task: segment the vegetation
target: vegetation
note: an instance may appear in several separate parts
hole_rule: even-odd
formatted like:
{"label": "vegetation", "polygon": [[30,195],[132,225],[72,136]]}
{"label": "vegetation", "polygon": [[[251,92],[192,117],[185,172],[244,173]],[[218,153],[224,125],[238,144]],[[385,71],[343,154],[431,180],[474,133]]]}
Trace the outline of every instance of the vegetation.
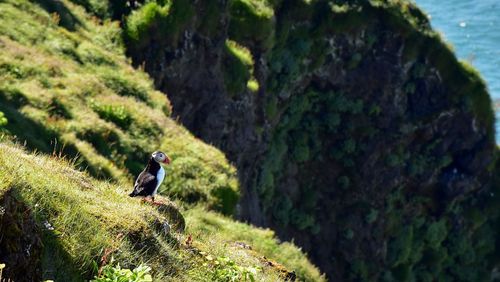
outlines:
{"label": "vegetation", "polygon": [[[218,150],[197,140],[190,133],[168,117],[171,111],[166,95],[155,90],[147,74],[131,67],[124,55],[120,29],[117,23],[92,17],[86,11],[99,15],[111,15],[109,4],[90,1],[62,1],[55,3],[43,1],[2,1],[0,5],[0,120],[1,139],[0,146],[0,200],[20,203],[27,208],[25,214],[35,222],[37,232],[28,235],[42,243],[36,262],[42,271],[43,279],[74,281],[95,277],[95,281],[145,281],[166,279],[176,281],[205,281],[209,277],[224,281],[237,279],[263,281],[284,280],[283,271],[261,260],[261,252],[284,264],[289,269],[299,269],[303,279],[320,279],[319,271],[310,264],[298,248],[288,243],[280,243],[271,232],[240,223],[211,210],[230,215],[234,214],[239,197],[239,188],[235,170]],[[173,160],[161,191],[178,201],[176,205],[163,198],[165,205],[157,208],[126,196],[130,189],[132,179],[143,167],[150,153],[158,149],[166,151]],[[138,21],[127,26],[128,40],[133,39],[134,31],[141,32],[150,28],[137,14],[166,18],[166,24],[183,24],[168,15],[190,14],[189,6],[166,1],[157,5],[147,4],[130,16]],[[198,233],[207,226],[203,218],[223,222],[226,227],[245,231],[211,235]],[[20,224],[0,226],[6,232],[0,244],[14,247],[16,235],[24,227]],[[273,254],[259,245],[254,251],[239,247],[236,241],[246,245],[265,241],[274,251],[284,246],[285,251]],[[183,233],[184,220],[178,211],[184,208],[193,209],[188,218],[188,233]],[[23,143],[40,153],[27,153],[9,140]],[[18,219],[18,210],[5,210],[5,214]],[[207,255],[217,259],[205,264]],[[166,231],[167,222],[172,232]],[[108,262],[111,255],[115,262]]]}
{"label": "vegetation", "polygon": [[[240,223],[232,223],[230,219],[218,216],[215,212],[206,212],[204,209],[196,208],[188,210],[185,214],[188,228],[186,232],[195,235],[201,240],[208,243],[211,249],[213,250],[211,254],[224,259],[227,255],[225,248],[226,240],[237,243],[236,245],[245,247],[246,244],[251,248],[250,252],[258,253],[269,259],[280,262],[289,269],[293,269],[298,278],[307,281],[320,281],[324,279],[317,271],[315,267],[308,263],[306,258],[298,252],[293,243],[287,242],[280,243],[276,238],[274,232],[269,229],[256,229],[246,224]],[[260,264],[254,261],[253,265],[257,266]],[[240,249],[237,253],[241,252]],[[252,265],[252,263],[247,264]]]}
{"label": "vegetation", "polygon": [[[290,267],[296,267],[307,280],[319,276],[318,271],[305,258],[298,248],[288,243],[279,244],[271,231],[258,229],[205,210],[200,207],[187,212],[187,233],[193,243],[183,244],[188,236],[177,232],[175,227],[179,220],[177,208],[157,208],[125,196],[130,189],[123,184],[116,185],[93,179],[86,174],[72,169],[70,160],[52,156],[27,154],[15,145],[0,144],[0,178],[2,182],[0,189],[1,198],[12,197],[28,206],[29,213],[42,228],[41,233],[30,235],[40,237],[44,246],[40,263],[44,273],[44,279],[79,281],[83,278],[96,275],[94,263],[106,261],[106,257],[112,255],[115,262],[124,268],[119,267],[113,263],[103,267],[97,281],[108,281],[106,278],[128,276],[146,278],[147,269],[139,266],[143,263],[151,267],[151,274],[155,280],[170,279],[181,281],[197,279],[203,281],[213,271],[212,266],[199,263],[199,251],[215,257],[222,256],[227,260],[228,268],[258,267],[261,271],[254,275],[258,281],[275,281],[280,274],[278,270],[267,266],[259,260],[262,254],[268,255]],[[255,252],[239,248],[236,242],[255,243]],[[172,233],[165,233],[162,225],[167,221],[172,227]],[[18,232],[8,226],[1,226],[5,232]],[[220,233],[216,230],[223,224],[228,230]],[[10,244],[4,240],[1,244]]]}
{"label": "vegetation", "polygon": [[194,12],[191,1],[187,0],[162,0],[160,1],[152,1],[147,3],[136,10],[127,18],[125,25],[125,38],[131,48],[138,47],[146,43],[153,38],[160,40],[167,40],[173,42],[177,42],[178,37],[181,30],[194,14]]}
{"label": "vegetation", "polygon": [[[206,201],[209,207],[229,214],[233,213],[239,195],[235,169],[230,166],[221,153],[197,140],[167,117],[170,113],[169,103],[164,94],[154,90],[148,76],[132,68],[124,58],[117,23],[106,22],[101,25],[89,16],[79,7],[66,3],[71,9],[74,19],[86,26],[72,33],[60,26],[57,13],[68,12],[67,8],[50,15],[36,5],[26,2],[5,2],[0,5],[2,29],[0,33],[1,48],[0,63],[0,94],[2,117],[0,125],[22,142],[27,141],[27,146],[50,154],[55,148],[70,156],[78,156],[77,166],[88,170],[93,176],[121,181],[127,180],[141,171],[150,153],[162,147],[168,153],[173,152],[172,174],[167,177],[166,183],[172,196],[190,203]],[[21,29],[17,21],[21,16],[25,23]],[[31,15],[22,11],[31,11]]]}
{"label": "vegetation", "polygon": [[91,282],[153,282],[152,278],[150,274],[151,268],[144,265],[141,265],[132,270],[126,269],[121,268],[119,264],[115,266],[108,264],[103,267],[101,271],[101,275],[99,277],[95,277]]}
{"label": "vegetation", "polygon": [[229,37],[239,42],[256,42],[264,47],[269,47],[272,43],[274,27],[274,11],[267,0],[233,0],[229,2],[230,4],[230,24]]}
{"label": "vegetation", "polygon": [[225,51],[227,56],[227,60],[225,60],[225,71],[224,82],[225,82],[227,91],[233,96],[242,92],[247,88],[251,91],[254,92],[258,91],[259,85],[254,76],[254,61],[250,50],[240,45],[236,42],[228,39],[225,43]]}
{"label": "vegetation", "polygon": [[[218,150],[199,141],[169,117],[171,110],[166,95],[154,90],[150,78],[140,70],[133,69],[124,55],[123,40],[131,54],[153,42],[169,53],[184,52],[192,29],[200,29],[200,35],[221,38],[223,82],[230,98],[256,91],[264,114],[258,132],[270,142],[252,187],[259,195],[264,212],[275,225],[292,235],[305,235],[313,252],[327,247],[313,245],[320,236],[336,234],[331,256],[343,279],[366,280],[376,278],[382,281],[485,280],[490,277],[492,265],[497,262],[498,179],[476,191],[462,191],[467,197],[447,197],[441,181],[452,180],[453,166],[467,166],[461,155],[440,150],[448,141],[439,136],[430,142],[408,143],[409,136],[425,135],[415,132],[443,111],[417,112],[392,118],[388,101],[370,96],[388,93],[365,93],[358,95],[351,89],[332,89],[312,76],[321,76],[326,63],[337,62],[341,73],[357,74],[373,57],[373,50],[388,42],[380,30],[393,30],[402,42],[401,64],[409,67],[407,80],[403,82],[401,97],[408,99],[418,92],[419,83],[436,74],[447,94],[439,98],[446,108],[463,109],[492,140],[494,135],[491,102],[482,79],[472,67],[457,61],[452,51],[430,27],[427,17],[411,2],[382,0],[360,1],[298,1],[230,0],[226,6],[217,1],[159,0],[128,7],[120,1],[65,0],[61,1],[0,1],[0,130],[7,136],[0,146],[0,196],[23,202],[41,229],[40,239],[44,245],[40,263],[46,279],[135,279],[131,276],[147,276],[147,264],[154,279],[174,280],[273,281],[287,277],[292,269],[301,280],[325,280],[293,243],[279,243],[272,231],[254,228],[226,217],[235,214],[240,193],[236,170]],[[177,202],[159,210],[126,197],[133,176],[141,170],[150,152],[162,148],[174,159],[160,192]],[[13,138],[42,153],[60,152],[72,160],[27,153],[8,141]],[[395,181],[383,182],[373,174],[374,185],[366,185],[359,172],[369,167]],[[186,215],[187,230],[165,233],[165,221],[179,226],[179,209]],[[360,253],[368,241],[384,250],[383,259],[372,253]],[[490,160],[490,168],[478,181],[498,171],[498,161]],[[318,166],[331,172],[326,178],[315,173]],[[110,252],[119,264],[103,264]],[[335,47],[337,39],[350,48],[344,52]],[[98,261],[101,275],[92,267]],[[429,175],[429,167],[441,174]],[[122,19],[121,26],[109,18]],[[432,179],[433,185],[418,185]],[[385,140],[383,149],[375,141]],[[74,171],[72,165],[87,172]]]}

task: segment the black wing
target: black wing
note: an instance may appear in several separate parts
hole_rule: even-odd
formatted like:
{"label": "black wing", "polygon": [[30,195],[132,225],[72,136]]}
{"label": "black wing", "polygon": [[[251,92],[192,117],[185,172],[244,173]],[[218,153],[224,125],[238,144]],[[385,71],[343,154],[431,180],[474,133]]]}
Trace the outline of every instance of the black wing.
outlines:
{"label": "black wing", "polygon": [[129,195],[132,196],[147,196],[151,195],[154,191],[155,187],[156,189],[157,181],[156,176],[155,176],[150,173],[146,171],[142,171],[138,176],[134,185],[134,191]]}

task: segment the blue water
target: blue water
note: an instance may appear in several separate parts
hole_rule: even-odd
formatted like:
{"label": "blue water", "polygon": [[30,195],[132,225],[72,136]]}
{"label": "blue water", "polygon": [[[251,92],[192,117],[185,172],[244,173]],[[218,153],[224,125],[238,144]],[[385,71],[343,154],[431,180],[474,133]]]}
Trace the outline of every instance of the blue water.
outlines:
{"label": "blue water", "polygon": [[431,18],[431,23],[434,28],[443,34],[445,39],[453,45],[458,57],[468,61],[479,70],[488,85],[489,91],[497,106],[496,141],[500,144],[500,50],[500,0],[415,0],[418,6],[424,10]]}

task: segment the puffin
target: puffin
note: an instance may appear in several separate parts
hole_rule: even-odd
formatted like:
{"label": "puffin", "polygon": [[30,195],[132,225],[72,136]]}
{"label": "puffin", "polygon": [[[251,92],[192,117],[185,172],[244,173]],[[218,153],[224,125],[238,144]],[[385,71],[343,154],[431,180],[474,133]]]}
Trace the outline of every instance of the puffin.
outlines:
{"label": "puffin", "polygon": [[165,177],[165,171],[161,164],[169,165],[171,161],[169,157],[164,153],[160,151],[155,151],[151,156],[149,160],[147,165],[137,178],[134,185],[134,190],[128,195],[131,197],[141,196],[146,198],[151,197],[153,205],[155,203],[154,200],[156,194],[159,188]]}

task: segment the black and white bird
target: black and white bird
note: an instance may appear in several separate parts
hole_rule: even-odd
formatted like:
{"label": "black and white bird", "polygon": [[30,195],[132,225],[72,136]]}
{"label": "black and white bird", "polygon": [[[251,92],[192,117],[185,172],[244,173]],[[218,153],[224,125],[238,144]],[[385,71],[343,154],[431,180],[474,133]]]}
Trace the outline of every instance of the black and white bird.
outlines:
{"label": "black and white bird", "polygon": [[165,177],[165,171],[161,164],[170,164],[170,158],[164,153],[160,151],[155,151],[152,155],[147,165],[144,170],[140,173],[135,182],[133,192],[128,195],[131,197],[140,196],[147,197],[151,197],[153,203],[156,194],[159,188]]}

